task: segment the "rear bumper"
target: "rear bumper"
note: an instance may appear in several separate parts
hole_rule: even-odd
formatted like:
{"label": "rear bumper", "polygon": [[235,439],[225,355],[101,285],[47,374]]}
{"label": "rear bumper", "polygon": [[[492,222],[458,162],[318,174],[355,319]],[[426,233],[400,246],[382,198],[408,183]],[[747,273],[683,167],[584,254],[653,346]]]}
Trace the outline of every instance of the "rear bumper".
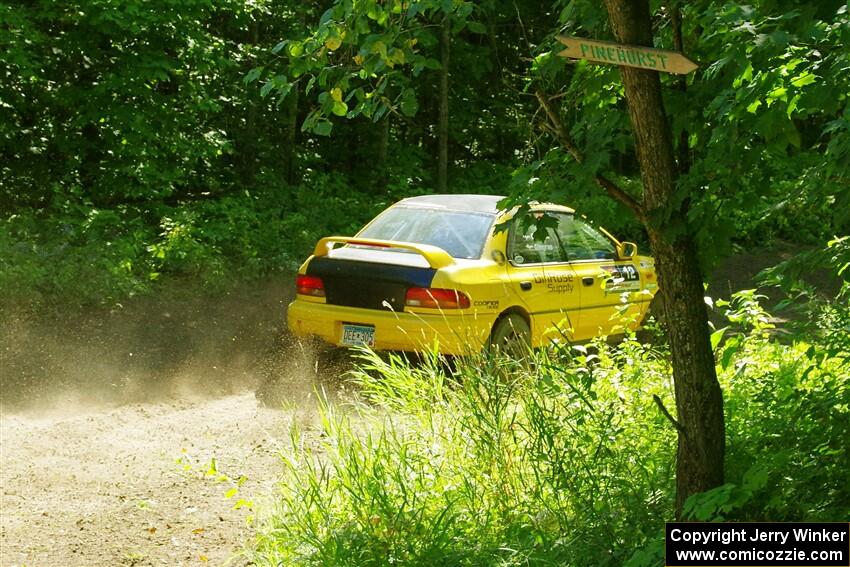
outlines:
{"label": "rear bumper", "polygon": [[288,328],[297,336],[316,336],[331,344],[341,345],[342,324],[353,324],[375,326],[375,350],[421,351],[430,349],[438,342],[440,353],[458,355],[480,352],[488,339],[495,316],[490,317],[471,314],[450,314],[446,313],[426,314],[374,310],[295,300],[289,306],[287,313]]}

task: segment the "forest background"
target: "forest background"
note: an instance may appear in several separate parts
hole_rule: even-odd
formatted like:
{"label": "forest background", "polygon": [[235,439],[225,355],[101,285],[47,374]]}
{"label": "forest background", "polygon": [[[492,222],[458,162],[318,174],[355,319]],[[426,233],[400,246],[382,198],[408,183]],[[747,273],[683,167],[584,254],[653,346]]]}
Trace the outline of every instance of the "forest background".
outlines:
{"label": "forest background", "polygon": [[[645,242],[638,224],[593,183],[595,175],[605,173],[630,191],[640,180],[617,67],[569,63],[557,56],[556,32],[571,28],[593,37],[607,37],[605,11],[593,2],[425,2],[399,46],[397,21],[407,16],[392,3],[365,2],[356,51],[342,36],[346,16],[323,19],[330,2],[92,2],[34,3],[0,5],[0,75],[0,135],[1,285],[4,300],[106,305],[154,289],[164,280],[186,278],[217,289],[275,271],[291,271],[322,234],[349,233],[400,197],[438,191],[503,194],[569,203],[622,238]],[[850,207],[847,172],[850,155],[846,2],[766,2],[749,4],[689,1],[681,10],[686,52],[703,67],[687,80],[664,76],[665,100],[679,150],[694,166],[682,179],[682,195],[692,200],[688,225],[699,235],[701,259],[707,268],[734,248],[765,247],[777,239],[819,246],[846,229]],[[536,89],[553,96],[585,160],[576,163],[543,128]],[[669,6],[658,5],[655,14],[659,46],[673,48]],[[450,17],[448,83],[441,87],[441,23]],[[449,108],[445,136],[439,130],[442,98]],[[446,145],[446,173],[440,173],[440,146]]]}
{"label": "forest background", "polygon": [[[352,233],[376,213],[401,197],[434,192],[505,194],[513,204],[535,199],[569,204],[615,234],[647,249],[645,232],[629,211],[598,188],[598,177],[610,178],[632,196],[640,195],[640,173],[618,69],[560,59],[557,33],[612,39],[604,7],[592,1],[457,0],[330,2],[172,0],[90,0],[58,3],[46,1],[0,4],[0,214],[0,308],[42,313],[119,309],[138,296],[159,296],[175,285],[199,294],[225,293],[276,274],[292,274],[320,236]],[[784,290],[781,333],[750,291],[717,308],[726,324],[711,334],[727,411],[727,483],[685,507],[694,518],[843,520],[850,512],[847,477],[848,386],[850,242],[850,15],[845,1],[763,0],[748,2],[651,2],[656,47],[682,50],[701,67],[686,78],[664,75],[661,80],[679,167],[678,197],[664,213],[667,230],[688,232],[698,244],[697,261],[708,277],[720,259],[742,251],[792,250],[800,253],[763,277]],[[458,556],[457,563],[523,562],[527,558],[576,564],[657,564],[659,525],[672,516],[672,427],[645,394],[653,391],[672,408],[665,341],[635,343],[598,355],[555,352],[515,389],[504,390],[500,372],[484,364],[463,369],[465,387],[446,393],[439,365],[410,369],[403,362],[372,360],[356,379],[369,402],[402,415],[396,424],[375,416],[375,438],[359,439],[348,425],[326,419],[327,437],[338,441],[332,477],[309,467],[311,456],[290,460],[280,514],[258,538],[257,553],[273,562],[305,559],[344,565],[358,549],[360,564],[381,564],[391,555],[409,563]],[[447,446],[470,449],[446,456],[446,469],[430,470],[431,434]],[[543,100],[554,108],[582,159],[555,137]],[[466,479],[437,496],[423,478]],[[517,422],[508,422],[495,399],[526,408]],[[801,276],[831,273],[833,285],[815,288]],[[409,444],[393,437],[394,427],[422,434]],[[434,411],[455,418],[434,432]],[[487,491],[494,477],[503,480],[506,492]],[[398,514],[390,527],[376,521],[392,511]],[[393,469],[421,476],[380,476]],[[687,218],[675,216],[686,202]]]}

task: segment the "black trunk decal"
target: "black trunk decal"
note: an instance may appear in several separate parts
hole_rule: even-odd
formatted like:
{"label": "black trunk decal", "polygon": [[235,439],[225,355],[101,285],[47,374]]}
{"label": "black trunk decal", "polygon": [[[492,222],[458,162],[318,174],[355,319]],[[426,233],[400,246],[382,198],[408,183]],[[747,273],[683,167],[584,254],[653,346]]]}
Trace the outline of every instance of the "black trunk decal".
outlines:
{"label": "black trunk decal", "polygon": [[325,285],[326,300],[328,304],[383,310],[403,311],[406,291],[412,287],[430,288],[436,269],[413,267],[379,263],[318,257],[309,262],[306,274],[321,277]]}

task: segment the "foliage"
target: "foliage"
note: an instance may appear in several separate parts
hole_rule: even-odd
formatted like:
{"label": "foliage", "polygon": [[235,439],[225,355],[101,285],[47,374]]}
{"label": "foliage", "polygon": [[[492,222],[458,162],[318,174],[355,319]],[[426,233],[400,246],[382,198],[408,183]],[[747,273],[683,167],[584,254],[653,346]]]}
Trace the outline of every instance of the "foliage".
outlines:
{"label": "foliage", "polygon": [[[446,17],[451,23],[449,191],[511,194],[517,203],[530,198],[565,202],[627,239],[642,241],[641,228],[620,206],[608,201],[591,179],[603,172],[634,195],[641,191],[617,68],[568,62],[557,56],[556,32],[607,38],[606,17],[598,3],[575,0],[544,6],[528,1],[291,2],[287,0],[114,2],[107,10],[99,0],[0,4],[0,108],[0,209],[3,213],[4,276],[8,294],[87,295],[82,281],[92,281],[92,296],[116,299],[153,289],[151,281],[195,275],[208,282],[262,273],[282,262],[270,245],[246,244],[250,232],[268,242],[290,229],[248,226],[269,221],[261,213],[277,210],[276,224],[311,224],[292,197],[318,179],[340,179],[339,196],[354,188],[354,209],[370,209],[399,197],[432,191],[436,158],[438,28]],[[705,1],[682,3],[685,50],[703,65],[682,91],[676,78],[664,77],[664,91],[677,143],[685,140],[692,167],[682,182],[705,258],[723,254],[730,241],[761,244],[775,238],[812,243],[841,232],[847,222],[848,112],[848,12],[842,2],[737,4]],[[561,115],[587,159],[579,165],[537,130],[538,107],[529,91],[538,87],[561,95]],[[656,13],[659,46],[672,46],[669,11],[660,6]],[[297,231],[284,240],[289,263],[308,248]],[[343,208],[329,226],[356,224]],[[240,231],[231,237],[219,233],[209,222]]]}
{"label": "foliage", "polygon": [[850,485],[846,477],[850,461],[842,440],[850,436],[850,350],[847,343],[846,314],[843,326],[829,325],[822,314],[816,314],[816,322],[822,325],[822,332],[814,335],[816,343],[796,341],[789,345],[771,338],[770,316],[760,308],[752,292],[736,295],[728,312],[729,320],[743,327],[740,331],[719,350],[719,357],[725,369],[731,395],[726,395],[727,434],[729,450],[734,457],[727,466],[732,482],[691,499],[686,507],[686,514],[697,520],[802,521],[828,521],[850,515]]}
{"label": "foliage", "polygon": [[[658,565],[663,521],[671,519],[674,429],[653,405],[652,394],[671,404],[670,370],[664,352],[628,338],[615,347],[599,341],[591,347],[559,347],[534,354],[531,365],[490,355],[457,361],[453,372],[434,354],[415,366],[395,354],[385,358],[365,352],[351,380],[359,387],[359,398],[350,405],[325,404],[319,431],[293,431],[293,445],[284,455],[284,473],[274,511],[260,532],[252,558],[257,564],[375,565],[384,564],[486,565],[543,564],[576,565]],[[723,362],[730,340],[718,346],[718,372],[724,388],[729,439],[727,475],[733,482],[689,501],[686,512],[699,519],[762,520],[832,520],[850,513],[850,463],[842,441],[850,436],[850,365],[821,342],[785,344],[764,326],[767,316],[751,294],[742,294],[729,307],[730,337],[739,339],[733,354]]]}
{"label": "foliage", "polygon": [[[325,406],[319,447],[311,447],[313,435],[293,437],[293,451],[287,455],[277,511],[258,542],[257,564],[383,565],[389,563],[446,565],[601,564],[621,564],[631,549],[648,535],[640,526],[659,526],[670,503],[671,454],[652,447],[671,443],[675,437],[640,388],[665,394],[666,366],[652,349],[630,342],[618,350],[591,355],[576,353],[573,363],[564,366],[570,352],[540,354],[535,369],[496,357],[459,361],[456,373],[446,376],[438,356],[428,357],[421,366],[413,366],[397,355],[385,360],[366,352],[353,378],[363,399],[351,409]],[[646,375],[625,367],[627,360],[645,362],[654,368]],[[612,540],[622,545],[612,550]]]}
{"label": "foliage", "polygon": [[[286,38],[275,47],[280,58],[252,71],[251,79],[264,79],[263,91],[286,95],[300,86],[316,102],[301,127],[328,136],[341,118],[381,120],[390,113],[400,129],[419,137],[412,125],[422,119],[420,110],[433,110],[434,69],[438,68],[436,27],[445,16],[452,20],[452,163],[466,168],[466,156],[487,157],[488,146],[506,161],[521,160],[510,188],[513,203],[536,199],[571,203],[595,217],[600,223],[635,240],[641,240],[639,226],[620,205],[610,203],[592,180],[600,172],[614,179],[630,193],[640,195],[635,152],[617,67],[568,62],[557,56],[556,32],[603,38],[611,36],[602,4],[575,0],[554,4],[555,13],[527,3],[479,2],[444,2],[421,0],[409,3],[335,2],[297,38]],[[664,214],[671,231],[693,231],[701,242],[700,253],[707,267],[728,251],[730,243],[782,238],[814,244],[850,221],[846,187],[850,148],[846,143],[848,76],[847,40],[850,21],[845,3],[834,1],[817,4],[758,2],[743,4],[703,1],[680,4],[686,53],[703,64],[701,69],[685,79],[663,76],[665,99],[683,171],[678,198]],[[585,159],[579,163],[535,132],[536,103],[527,91],[540,88],[563,97],[562,116]],[[657,7],[659,47],[673,47],[670,6]],[[495,93],[475,86],[496,78],[501,86]],[[513,156],[505,152],[505,132],[510,133]],[[679,204],[689,203],[688,219],[679,214]]]}
{"label": "foliage", "polygon": [[[187,2],[160,2],[155,11],[138,2],[126,2],[119,8],[107,8],[92,0],[59,4],[43,2],[16,7],[0,6],[0,45],[4,46],[3,71],[6,78],[0,88],[0,104],[9,110],[0,123],[0,144],[9,160],[4,160],[0,192],[13,203],[42,205],[50,201],[56,192],[85,195],[99,206],[151,195],[168,196],[192,186],[196,175],[210,167],[229,147],[221,126],[210,122],[224,107],[222,102],[228,89],[221,79],[232,73],[233,61],[228,58],[226,43],[203,27],[221,9],[240,10],[235,2],[225,6],[202,0]],[[22,185],[31,191],[19,192]]]}
{"label": "foliage", "polygon": [[[75,206],[69,201],[61,212],[43,209],[9,216],[0,231],[0,289],[4,290],[2,301],[30,301],[50,305],[114,304],[128,297],[149,292],[160,279],[185,279],[213,289],[223,289],[241,279],[251,279],[267,273],[294,271],[320,237],[332,233],[351,234],[393,199],[390,195],[383,203],[356,193],[345,195],[346,181],[339,175],[315,175],[308,184],[290,188],[271,188],[178,206],[157,205],[99,208],[92,205]],[[298,203],[298,213],[291,212],[293,202]]]}
{"label": "foliage", "polygon": [[[788,294],[788,298],[778,305],[797,320],[788,325],[790,331],[799,337],[818,336],[829,348],[830,356],[850,357],[850,235],[831,239],[825,247],[818,247],[799,254],[759,274],[759,281],[766,286],[776,286]],[[814,276],[830,281],[836,288],[832,296],[823,285],[817,286],[811,281]]]}
{"label": "foliage", "polygon": [[[140,293],[149,293],[175,278],[216,286],[294,266],[310,250],[316,238],[330,232],[350,233],[385,205],[404,196],[431,192],[434,155],[430,130],[434,121],[432,103],[422,99],[434,83],[434,75],[424,72],[408,87],[417,89],[416,101],[406,94],[404,110],[376,127],[363,120],[338,125],[332,141],[297,127],[317,111],[303,83],[284,98],[263,96],[274,66],[280,61],[273,49],[283,35],[291,45],[312,33],[304,25],[319,19],[328,3],[263,0],[259,2],[121,2],[106,10],[98,0],[78,0],[60,5],[39,2],[18,6],[0,4],[0,73],[6,78],[0,88],[0,152],[5,156],[0,167],[0,279],[5,300],[111,304]],[[504,49],[497,69],[495,48],[481,33],[480,13],[471,14],[472,3],[453,6],[435,3],[417,10],[417,20],[449,13],[468,22],[454,29],[467,39],[454,45],[453,60],[468,70],[466,84],[454,84],[452,191],[497,193],[506,191],[514,152],[526,130],[508,92],[502,93],[497,76],[517,57]],[[514,37],[513,6],[487,12],[500,36]],[[415,33],[420,59],[411,52],[409,62],[433,58],[433,29],[427,25]],[[377,32],[391,24],[384,6],[373,4],[364,16]],[[492,79],[493,86],[481,92],[480,83]],[[260,64],[266,71],[252,72]]]}
{"label": "foliage", "polygon": [[[728,250],[730,242],[752,242],[779,237],[814,244],[850,223],[847,184],[849,152],[844,134],[850,89],[847,52],[839,47],[849,39],[850,19],[845,2],[801,3],[752,2],[747,4],[706,1],[672,4],[682,11],[684,51],[702,67],[685,79],[662,74],[662,85],[682,175],[678,198],[662,214],[670,231],[692,231],[699,238],[701,255],[707,268]],[[598,172],[615,177],[628,192],[638,196],[635,154],[617,67],[582,63],[567,64],[552,55],[561,48],[549,38],[540,43],[526,80],[530,86],[562,95],[562,117],[587,158],[580,164],[560,150],[547,153],[542,161],[531,164],[533,183],[517,186],[518,197],[553,194],[560,185],[570,199],[600,199],[591,177]],[[601,3],[575,1],[566,3],[559,19],[565,34],[602,38],[610,37]],[[658,47],[672,49],[674,43],[670,4],[656,8]],[[688,218],[679,213],[682,202],[688,203]]]}
{"label": "foliage", "polygon": [[[413,117],[419,108],[416,96],[403,69],[415,78],[425,69],[440,69],[440,63],[435,59],[422,54],[417,44],[427,49],[438,42],[433,25],[444,17],[455,17],[459,22],[458,27],[463,27],[463,21],[472,11],[472,2],[444,2],[436,0],[423,0],[407,3],[397,0],[386,2],[368,0],[364,2],[338,2],[323,13],[316,28],[303,39],[284,39],[271,50],[275,54],[282,52],[288,56],[286,73],[268,77],[260,91],[264,95],[274,91],[281,100],[304,81],[304,92],[309,95],[316,89],[318,106],[307,116],[303,128],[321,135],[330,135],[333,126],[329,116],[354,118],[361,115],[378,122],[389,110]],[[257,67],[248,76],[249,81],[258,79],[264,72],[264,67]]]}
{"label": "foliage", "polygon": [[[671,114],[676,117],[674,129],[688,132],[688,143],[696,158],[684,186],[693,192],[700,190],[707,198],[704,209],[721,208],[714,223],[703,213],[702,231],[715,231],[730,217],[736,230],[746,229],[759,224],[787,236],[811,225],[797,221],[817,215],[822,224],[812,235],[819,240],[849,222],[846,183],[850,155],[840,133],[848,115],[847,94],[850,90],[847,71],[850,61],[846,53],[833,47],[849,40],[850,24],[846,3],[828,2],[815,5],[782,6],[765,2],[751,6],[705,2],[688,8],[697,25],[708,32],[694,38],[695,56],[711,62],[680,99],[671,97]],[[730,147],[738,148],[733,159],[728,161]]]}

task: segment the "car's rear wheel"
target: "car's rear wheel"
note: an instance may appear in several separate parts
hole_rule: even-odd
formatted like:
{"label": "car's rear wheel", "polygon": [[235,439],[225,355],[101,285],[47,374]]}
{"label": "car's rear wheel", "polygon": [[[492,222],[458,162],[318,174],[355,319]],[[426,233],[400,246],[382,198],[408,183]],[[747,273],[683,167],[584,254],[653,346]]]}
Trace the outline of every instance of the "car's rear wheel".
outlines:
{"label": "car's rear wheel", "polygon": [[489,345],[491,349],[497,350],[508,354],[513,357],[521,358],[528,354],[530,349],[531,337],[531,332],[528,322],[520,315],[516,313],[509,313],[498,319],[492,330]]}

